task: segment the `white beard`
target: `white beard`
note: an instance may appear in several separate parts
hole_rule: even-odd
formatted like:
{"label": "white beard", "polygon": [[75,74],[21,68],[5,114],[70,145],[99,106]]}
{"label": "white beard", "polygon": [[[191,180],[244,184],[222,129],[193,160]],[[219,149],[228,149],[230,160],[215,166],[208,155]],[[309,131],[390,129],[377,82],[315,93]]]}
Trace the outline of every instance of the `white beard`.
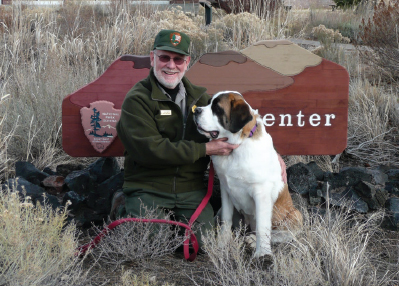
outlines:
{"label": "white beard", "polygon": [[[154,74],[160,84],[167,88],[172,89],[174,89],[181,81],[185,73],[186,72],[182,72],[176,79],[172,81],[168,81],[163,77],[162,72],[161,70],[157,70],[156,66],[157,64],[157,60],[154,60]],[[163,68],[166,69],[167,71],[167,68]]]}

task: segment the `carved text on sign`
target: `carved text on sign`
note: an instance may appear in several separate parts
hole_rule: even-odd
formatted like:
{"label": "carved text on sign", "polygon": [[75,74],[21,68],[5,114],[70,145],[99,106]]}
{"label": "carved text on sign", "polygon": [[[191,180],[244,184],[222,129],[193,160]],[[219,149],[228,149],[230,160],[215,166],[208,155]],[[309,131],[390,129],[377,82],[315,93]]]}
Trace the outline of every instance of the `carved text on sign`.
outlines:
{"label": "carved text on sign", "polygon": [[[320,115],[316,113],[306,116],[300,110],[299,113],[293,116],[297,117],[297,121],[291,117],[294,117],[290,114],[279,114],[280,120],[279,126],[294,126],[295,123],[297,123],[296,126],[303,127],[308,121],[311,126],[315,127],[319,126],[332,126],[333,121],[332,120],[336,118],[335,114],[326,114]],[[272,126],[276,123],[275,121],[277,120],[274,114],[269,113],[263,116],[263,122],[265,126]]]}
{"label": "carved text on sign", "polygon": [[114,107],[114,103],[107,101],[97,101],[90,104],[90,108],[84,107],[80,110],[83,129],[86,136],[95,150],[101,153],[106,150],[109,146],[115,139],[117,135],[116,125],[120,118],[121,110],[112,108]]}

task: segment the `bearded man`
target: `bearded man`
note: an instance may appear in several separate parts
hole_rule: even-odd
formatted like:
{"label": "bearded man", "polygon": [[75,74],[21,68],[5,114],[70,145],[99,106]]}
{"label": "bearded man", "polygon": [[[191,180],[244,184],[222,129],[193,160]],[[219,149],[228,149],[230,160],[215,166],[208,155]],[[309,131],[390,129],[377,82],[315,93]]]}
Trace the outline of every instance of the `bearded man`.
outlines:
{"label": "bearded man", "polygon": [[[161,30],[156,37],[150,56],[152,68],[148,77],[135,85],[128,93],[123,103],[121,116],[117,126],[118,135],[125,148],[124,179],[123,191],[124,203],[117,208],[115,207],[118,197],[114,197],[112,209],[116,211],[115,217],[123,217],[129,215],[133,217],[143,217],[146,209],[156,208],[160,211],[172,211],[175,220],[187,223],[207,192],[203,180],[209,161],[209,155],[228,155],[239,146],[230,144],[221,139],[211,141],[199,133],[193,120],[192,106],[206,106],[210,97],[206,93],[206,89],[194,85],[184,76],[191,59],[189,53],[190,39],[186,34],[173,30]],[[201,234],[213,229],[214,223],[214,212],[209,202],[194,224],[193,228],[201,228],[197,235],[200,248],[202,245]]]}

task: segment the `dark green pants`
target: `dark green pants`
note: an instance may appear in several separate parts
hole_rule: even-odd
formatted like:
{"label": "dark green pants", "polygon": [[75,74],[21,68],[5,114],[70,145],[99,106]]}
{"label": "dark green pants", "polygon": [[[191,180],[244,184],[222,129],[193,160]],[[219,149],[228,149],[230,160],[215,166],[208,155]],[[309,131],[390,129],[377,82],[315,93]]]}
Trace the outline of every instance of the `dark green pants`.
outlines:
{"label": "dark green pants", "polygon": [[[187,223],[192,215],[199,205],[206,194],[207,190],[203,189],[189,192],[174,194],[145,189],[138,189],[126,188],[122,190],[125,194],[125,208],[122,208],[118,215],[121,217],[125,217],[129,215],[133,217],[145,217],[145,209],[151,209],[158,208],[159,212],[158,217],[163,218],[164,210],[173,212],[174,220]],[[202,235],[209,231],[213,231],[214,227],[214,214],[212,206],[208,203],[195,222],[193,226],[193,230],[196,231],[196,235],[200,248],[203,246]]]}

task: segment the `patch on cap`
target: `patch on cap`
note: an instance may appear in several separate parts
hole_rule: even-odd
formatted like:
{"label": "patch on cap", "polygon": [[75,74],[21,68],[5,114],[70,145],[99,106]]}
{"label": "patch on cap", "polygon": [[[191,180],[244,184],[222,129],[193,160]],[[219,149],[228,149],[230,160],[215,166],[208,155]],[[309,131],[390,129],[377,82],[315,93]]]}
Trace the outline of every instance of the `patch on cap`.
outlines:
{"label": "patch on cap", "polygon": [[192,108],[192,112],[194,113],[196,108],[198,107],[195,105],[193,105]]}
{"label": "patch on cap", "polygon": [[153,49],[162,50],[183,54],[189,56],[190,39],[185,33],[174,30],[161,30],[155,38],[154,43]]}
{"label": "patch on cap", "polygon": [[175,32],[170,34],[170,40],[172,44],[172,45],[177,46],[179,43],[180,45],[181,39],[182,41],[182,37],[179,32]]}

